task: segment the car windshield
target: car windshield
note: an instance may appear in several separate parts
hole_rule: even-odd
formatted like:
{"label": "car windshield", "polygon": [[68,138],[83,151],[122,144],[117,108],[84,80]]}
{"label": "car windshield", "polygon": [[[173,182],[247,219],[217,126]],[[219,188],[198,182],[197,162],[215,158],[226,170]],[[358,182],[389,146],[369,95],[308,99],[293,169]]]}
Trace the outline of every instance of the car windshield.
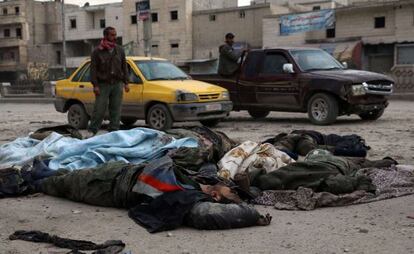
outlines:
{"label": "car windshield", "polygon": [[180,80],[189,79],[188,75],[171,63],[167,61],[159,60],[153,60],[147,61],[134,61],[144,76],[148,81],[155,80]]}
{"label": "car windshield", "polygon": [[343,66],[329,54],[322,50],[309,50],[303,49],[305,50],[290,50],[291,54],[300,67],[304,71],[330,70],[343,69]]}

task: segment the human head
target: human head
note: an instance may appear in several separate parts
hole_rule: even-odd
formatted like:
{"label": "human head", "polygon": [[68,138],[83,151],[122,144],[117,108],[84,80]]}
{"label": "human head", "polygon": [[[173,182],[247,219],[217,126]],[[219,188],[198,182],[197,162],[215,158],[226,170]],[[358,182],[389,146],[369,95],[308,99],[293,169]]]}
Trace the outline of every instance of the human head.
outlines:
{"label": "human head", "polygon": [[220,203],[241,203],[242,201],[237,192],[233,190],[229,187],[221,183],[219,183],[215,185],[206,185],[205,188],[202,188],[204,193],[208,194],[209,195],[216,201]]}
{"label": "human head", "polygon": [[104,36],[108,41],[115,42],[116,40],[117,35],[116,30],[114,27],[107,27],[103,30],[103,34]]}
{"label": "human head", "polygon": [[235,37],[233,33],[227,33],[225,36],[225,42],[230,45],[233,45],[234,41],[234,37]]}

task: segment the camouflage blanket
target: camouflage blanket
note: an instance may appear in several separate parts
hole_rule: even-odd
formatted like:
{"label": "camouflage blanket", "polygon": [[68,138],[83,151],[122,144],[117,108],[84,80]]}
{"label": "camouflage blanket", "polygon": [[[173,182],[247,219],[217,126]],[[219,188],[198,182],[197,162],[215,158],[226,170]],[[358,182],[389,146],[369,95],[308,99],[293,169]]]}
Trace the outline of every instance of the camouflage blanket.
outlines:
{"label": "camouflage blanket", "polygon": [[350,205],[366,203],[408,195],[414,194],[414,166],[402,165],[398,165],[387,168],[367,168],[359,170],[356,174],[369,176],[376,187],[375,193],[371,193],[364,191],[356,191],[349,194],[337,195],[326,192],[315,192],[311,189],[300,187],[296,190],[282,191],[284,190],[274,190],[264,191],[260,196],[253,200],[254,204],[273,206],[279,210],[312,210],[321,207],[329,207]]}

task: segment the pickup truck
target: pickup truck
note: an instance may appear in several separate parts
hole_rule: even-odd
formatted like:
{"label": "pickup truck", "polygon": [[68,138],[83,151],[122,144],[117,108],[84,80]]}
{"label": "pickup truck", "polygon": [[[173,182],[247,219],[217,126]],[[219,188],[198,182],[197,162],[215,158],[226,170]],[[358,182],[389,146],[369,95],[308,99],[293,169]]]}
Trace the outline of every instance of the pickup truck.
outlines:
{"label": "pickup truck", "polygon": [[239,71],[233,78],[223,77],[217,74],[203,75],[191,75],[195,79],[219,85],[229,90],[234,111],[247,110],[253,118],[264,118],[272,111],[297,112],[307,113],[311,122],[318,125],[326,125],[334,123],[338,116],[356,114],[363,120],[375,120],[381,117],[388,105],[387,96],[392,94],[394,81],[385,75],[366,71],[350,70],[336,60],[329,54],[321,49],[309,48],[280,48],[276,49],[268,49],[252,50],[243,58]]}
{"label": "pickup truck", "polygon": [[[221,87],[203,82],[193,80],[176,66],[164,59],[141,57],[127,57],[127,61],[129,73],[130,89],[128,93],[124,92],[122,105],[121,122],[126,125],[132,125],[139,119],[145,119],[150,128],[162,130],[171,129],[173,122],[188,121],[199,121],[206,126],[214,126],[222,119],[226,117],[232,109],[232,103],[229,98],[229,94],[227,90]],[[67,113],[68,121],[74,127],[80,129],[86,128],[92,112],[95,99],[93,92],[93,87],[90,81],[90,60],[86,60],[68,79],[60,80],[56,83],[55,94],[55,108],[58,112]]]}

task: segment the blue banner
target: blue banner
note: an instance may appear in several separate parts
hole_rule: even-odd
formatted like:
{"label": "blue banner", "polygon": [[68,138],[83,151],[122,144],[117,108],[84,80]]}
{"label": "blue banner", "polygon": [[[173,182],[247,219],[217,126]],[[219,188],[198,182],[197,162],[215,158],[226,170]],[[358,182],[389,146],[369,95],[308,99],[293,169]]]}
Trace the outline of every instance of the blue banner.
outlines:
{"label": "blue banner", "polygon": [[328,9],[319,11],[300,14],[285,15],[280,17],[281,24],[280,27],[280,35],[287,35],[295,33],[317,30],[325,29],[334,27],[335,17],[334,10]]}

